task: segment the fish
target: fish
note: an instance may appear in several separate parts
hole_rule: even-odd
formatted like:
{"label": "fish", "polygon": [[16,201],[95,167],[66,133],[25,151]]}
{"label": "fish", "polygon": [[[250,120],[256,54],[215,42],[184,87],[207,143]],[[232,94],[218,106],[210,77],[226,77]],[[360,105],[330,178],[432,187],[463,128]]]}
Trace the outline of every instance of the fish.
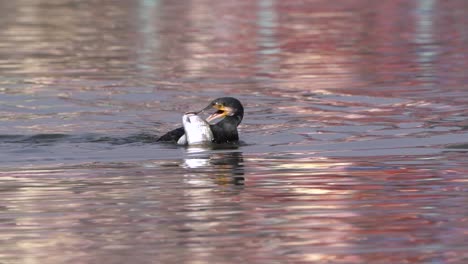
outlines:
{"label": "fish", "polygon": [[195,113],[187,113],[182,116],[182,121],[185,133],[178,141],[177,144],[182,145],[198,145],[207,144],[213,142],[214,137],[210,127],[210,124],[205,120],[199,116]]}

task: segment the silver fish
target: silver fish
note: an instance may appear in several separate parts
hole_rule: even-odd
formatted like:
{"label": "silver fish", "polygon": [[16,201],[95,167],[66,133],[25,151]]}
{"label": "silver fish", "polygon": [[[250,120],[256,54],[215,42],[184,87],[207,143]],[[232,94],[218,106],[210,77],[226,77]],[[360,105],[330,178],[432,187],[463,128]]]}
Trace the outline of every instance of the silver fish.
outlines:
{"label": "silver fish", "polygon": [[183,115],[182,119],[185,135],[179,139],[178,144],[184,144],[193,145],[211,143],[213,139],[213,135],[208,122],[207,122],[199,116],[194,113],[187,113]]}

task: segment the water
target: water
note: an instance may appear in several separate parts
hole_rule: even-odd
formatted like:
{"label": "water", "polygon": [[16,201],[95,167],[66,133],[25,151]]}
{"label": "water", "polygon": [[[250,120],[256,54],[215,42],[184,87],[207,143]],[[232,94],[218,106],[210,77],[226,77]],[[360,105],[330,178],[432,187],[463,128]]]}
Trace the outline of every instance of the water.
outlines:
{"label": "water", "polygon": [[[19,0],[0,3],[0,263],[417,263],[467,263],[468,177],[468,51],[468,6],[464,0],[434,1],[272,1],[124,1],[47,1]],[[240,128],[242,142],[237,147],[189,148],[153,142],[158,136],[180,125],[182,112],[201,109],[213,99],[222,96],[234,96],[243,102],[247,113]]]}

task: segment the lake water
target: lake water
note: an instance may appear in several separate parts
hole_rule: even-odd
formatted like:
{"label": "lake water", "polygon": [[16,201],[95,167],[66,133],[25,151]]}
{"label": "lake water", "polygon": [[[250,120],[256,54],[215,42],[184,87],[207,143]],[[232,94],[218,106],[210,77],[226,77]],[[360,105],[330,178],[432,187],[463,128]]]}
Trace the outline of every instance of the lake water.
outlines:
{"label": "lake water", "polygon": [[[468,5],[466,0],[364,1],[306,1],[298,0],[182,1],[18,0],[0,2],[0,263],[412,263],[468,263]],[[232,96],[242,100],[246,112],[240,128],[241,145],[228,147],[190,148],[153,142],[158,136],[180,125],[183,112],[200,109],[216,97]]]}

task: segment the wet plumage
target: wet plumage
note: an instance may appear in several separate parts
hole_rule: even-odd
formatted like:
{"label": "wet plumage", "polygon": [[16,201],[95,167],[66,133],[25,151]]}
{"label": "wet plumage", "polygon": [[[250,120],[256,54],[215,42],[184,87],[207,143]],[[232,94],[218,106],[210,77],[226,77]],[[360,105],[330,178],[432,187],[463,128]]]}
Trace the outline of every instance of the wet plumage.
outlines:
{"label": "wet plumage", "polygon": [[[202,110],[195,113],[200,113],[213,108],[217,110],[217,111],[209,116],[206,120],[210,123],[210,128],[213,135],[212,143],[224,143],[237,142],[239,138],[237,127],[242,121],[244,113],[244,109],[240,101],[232,97],[223,97],[214,100],[206,107]],[[171,142],[176,143],[185,135],[184,127],[180,127],[165,134],[156,141],[161,142]]]}

